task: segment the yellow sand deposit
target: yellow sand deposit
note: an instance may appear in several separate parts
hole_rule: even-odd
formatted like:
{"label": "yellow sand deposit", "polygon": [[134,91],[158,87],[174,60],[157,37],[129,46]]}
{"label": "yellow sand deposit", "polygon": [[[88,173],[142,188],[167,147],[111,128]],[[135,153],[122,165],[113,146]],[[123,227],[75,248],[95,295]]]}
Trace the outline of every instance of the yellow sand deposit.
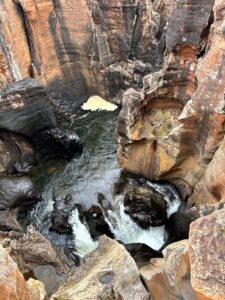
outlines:
{"label": "yellow sand deposit", "polygon": [[100,110],[113,111],[117,109],[117,105],[111,103],[105,100],[99,96],[91,96],[86,103],[83,104],[82,109],[85,110],[89,110],[93,111]]}

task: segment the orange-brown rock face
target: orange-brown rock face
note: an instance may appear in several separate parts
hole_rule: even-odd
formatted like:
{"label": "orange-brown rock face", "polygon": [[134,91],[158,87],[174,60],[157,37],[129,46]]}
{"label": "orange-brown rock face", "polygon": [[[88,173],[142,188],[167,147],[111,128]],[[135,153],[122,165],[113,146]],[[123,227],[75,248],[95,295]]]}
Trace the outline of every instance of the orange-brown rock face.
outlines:
{"label": "orange-brown rock face", "polygon": [[169,245],[163,251],[164,258],[160,258],[152,259],[149,265],[142,267],[140,271],[142,277],[150,294],[154,300],[172,300],[176,299],[195,300],[220,300],[225,299],[225,278],[224,280],[225,268],[224,260],[225,254],[225,209],[224,208],[214,212],[210,215],[198,219],[191,224],[189,240],[180,241]]}
{"label": "orange-brown rock face", "polygon": [[0,89],[6,83],[13,81],[18,80],[29,77],[30,71],[30,55],[29,48],[25,31],[24,21],[21,17],[19,9],[14,1],[1,1],[0,6],[0,33],[1,31],[0,40]]}
{"label": "orange-brown rock face", "polygon": [[3,81],[12,81],[25,78],[30,76],[41,81],[47,85],[50,97],[57,106],[61,105],[60,110],[64,110],[64,105],[70,105],[70,109],[79,105],[91,95],[98,94],[112,98],[117,96],[121,89],[125,89],[133,83],[137,85],[141,82],[139,75],[146,74],[155,65],[162,60],[163,46],[159,42],[163,33],[164,16],[162,0],[152,5],[151,0],[130,0],[126,1],[118,0],[109,1],[105,0],[96,1],[78,0],[67,1],[63,0],[3,0],[0,5],[1,32],[5,32],[0,41],[0,71]]}
{"label": "orange-brown rock face", "polygon": [[1,266],[0,271],[0,292],[1,290],[0,296],[0,300],[44,300],[45,295],[45,291],[44,286],[41,282],[31,279],[26,282],[22,274],[19,270],[16,263],[13,260],[0,245],[0,262]]}
{"label": "orange-brown rock face", "polygon": [[188,247],[188,240],[184,240],[170,245],[164,250],[164,258],[160,258],[152,259],[149,265],[141,268],[140,272],[143,279],[153,300],[173,300],[177,299],[193,300],[197,300],[196,295],[191,286],[190,281],[190,267]]}
{"label": "orange-brown rock face", "polygon": [[184,197],[190,195],[196,186],[192,199],[195,202],[209,201],[214,202],[219,201],[223,196],[224,180],[216,175],[223,168],[217,163],[223,154],[223,145],[218,148],[223,139],[224,130],[223,126],[225,117],[224,108],[225,66],[224,61],[225,53],[224,24],[223,15],[225,11],[225,6],[221,0],[214,1],[206,1],[202,4],[197,4],[193,1],[188,1],[187,6],[181,1],[172,3],[167,13],[168,17],[168,24],[166,30],[166,40],[167,46],[166,55],[162,69],[145,77],[143,88],[140,92],[133,90],[128,90],[123,96],[123,108],[119,118],[118,127],[118,159],[122,168],[155,180],[168,180],[176,184]]}
{"label": "orange-brown rock face", "polygon": [[191,269],[191,284],[196,293],[199,300],[220,300],[225,299],[225,280],[224,276],[225,272],[225,265],[224,261],[225,253],[225,235],[224,231],[225,225],[225,210],[223,209],[213,213],[212,215],[201,218],[192,223],[190,233],[189,243],[190,245],[189,250]]}

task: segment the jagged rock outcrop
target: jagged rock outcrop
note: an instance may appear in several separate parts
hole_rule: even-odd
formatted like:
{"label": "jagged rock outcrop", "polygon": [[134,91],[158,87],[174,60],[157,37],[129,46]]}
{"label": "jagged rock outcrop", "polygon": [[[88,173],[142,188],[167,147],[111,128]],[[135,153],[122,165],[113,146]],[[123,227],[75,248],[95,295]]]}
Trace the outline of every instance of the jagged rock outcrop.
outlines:
{"label": "jagged rock outcrop", "polygon": [[40,80],[48,87],[48,91],[51,98],[60,111],[68,111],[68,103],[70,108],[78,106],[91,95],[98,94],[107,97],[116,97],[121,89],[127,89],[131,84],[140,85],[142,76],[150,71],[161,62],[165,43],[165,36],[163,32],[168,5],[164,5],[163,1],[159,0],[153,2],[149,0],[129,0],[125,2],[121,0],[82,1],[76,0],[69,1],[59,0],[55,1],[51,0],[46,1],[28,0],[3,0],[0,5],[1,36],[0,45],[0,53],[1,79],[3,83],[30,77]]}
{"label": "jagged rock outcrop", "polygon": [[150,264],[141,268],[140,272],[143,279],[151,295],[154,300],[173,300],[177,299],[194,300],[198,300],[191,286],[190,281],[190,267],[188,247],[188,240],[184,240],[170,245],[163,251],[164,258],[160,258],[152,259]]}
{"label": "jagged rock outcrop", "polygon": [[0,244],[0,262],[1,266],[0,271],[0,292],[1,290],[0,296],[0,300],[44,300],[46,294],[44,286],[42,282],[32,279],[30,279],[26,282],[16,263],[14,261],[3,248]]}
{"label": "jagged rock outcrop", "polygon": [[141,275],[151,295],[154,300],[182,299],[189,300],[199,299],[200,300],[205,299],[209,300],[224,299],[225,295],[224,280],[225,269],[224,268],[224,251],[225,247],[224,226],[225,209],[221,209],[207,216],[200,218],[192,223],[190,229],[190,235],[189,240],[180,241],[169,245],[163,251],[164,258],[160,258],[152,259],[149,264],[140,269]]}
{"label": "jagged rock outcrop", "polygon": [[223,125],[225,116],[224,111],[224,35],[223,30],[224,22],[222,16],[225,10],[224,2],[220,0],[213,1],[209,0],[201,4],[190,0],[186,6],[183,1],[172,1],[167,13],[168,23],[166,29],[166,51],[162,69],[145,77],[142,92],[130,88],[123,96],[123,106],[118,123],[118,155],[120,166],[124,169],[147,177],[156,180],[165,180],[173,182],[178,188],[185,199],[194,191],[192,198],[192,202],[209,202],[214,203],[223,198],[223,176],[218,180],[217,174],[221,172],[222,164],[217,163],[223,154],[223,146],[222,142],[224,133]]}
{"label": "jagged rock outcrop", "polygon": [[10,236],[6,237],[1,240],[1,243],[5,249],[6,248],[8,252],[17,263],[20,269],[24,273],[28,273],[33,270],[37,266],[46,265],[50,265],[54,267],[56,271],[60,274],[69,271],[69,263],[63,253],[59,251],[43,236],[31,225],[27,227],[27,234],[20,235],[16,238],[10,238]]}
{"label": "jagged rock outcrop", "polygon": [[124,246],[115,241],[103,235],[99,240],[99,247],[94,251],[86,256],[85,256],[83,265],[72,272],[69,276],[66,283],[60,286],[56,292],[52,295],[51,300],[61,300],[96,299],[132,299],[136,300],[143,299],[149,299],[149,295],[141,282],[138,269],[133,259],[125,249]]}

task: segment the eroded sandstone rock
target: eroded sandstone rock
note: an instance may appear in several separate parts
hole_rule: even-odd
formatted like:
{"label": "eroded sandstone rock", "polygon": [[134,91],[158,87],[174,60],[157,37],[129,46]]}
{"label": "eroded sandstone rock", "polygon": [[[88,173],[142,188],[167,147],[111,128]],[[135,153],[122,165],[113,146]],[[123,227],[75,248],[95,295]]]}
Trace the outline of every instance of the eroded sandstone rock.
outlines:
{"label": "eroded sandstone rock", "polygon": [[162,1],[136,0],[129,0],[125,2],[121,0],[82,1],[74,0],[69,2],[62,0],[53,1],[21,0],[8,1],[3,0],[0,7],[1,12],[0,17],[2,34],[0,44],[0,57],[1,75],[3,83],[30,77],[40,80],[47,85],[49,94],[51,98],[58,108],[59,112],[68,111],[68,104],[70,110],[77,107],[90,96],[95,94],[112,98],[117,96],[121,89],[126,89],[132,84],[139,85],[144,74],[161,63],[165,44],[165,36],[163,29],[166,22],[165,18],[167,13]]}
{"label": "eroded sandstone rock", "polygon": [[190,267],[188,247],[188,240],[184,240],[170,245],[163,250],[163,254],[164,258],[156,258],[151,260],[149,265],[145,266],[140,269],[141,275],[151,295],[154,300],[175,300],[173,299],[198,300],[191,286],[190,281]]}
{"label": "eroded sandstone rock", "polygon": [[189,251],[191,268],[191,284],[197,295],[198,299],[205,299],[209,300],[216,299],[225,299],[225,266],[224,261],[225,253],[225,236],[224,232],[225,224],[225,209],[221,209],[208,216],[197,220],[191,224],[190,233],[190,241],[189,239],[190,249]]}
{"label": "eroded sandstone rock", "polygon": [[[118,157],[120,165],[123,169],[139,174],[155,180],[165,180],[173,182],[178,187],[184,198],[189,197],[198,183],[200,183],[193,195],[193,202],[203,202],[204,198],[212,202],[218,201],[215,197],[221,200],[222,179],[217,184],[216,179],[211,182],[209,177],[216,178],[218,171],[211,166],[218,165],[218,158],[222,152],[222,148],[204,175],[205,170],[223,139],[224,107],[224,39],[222,31],[224,6],[221,0],[214,1],[210,0],[200,4],[190,0],[187,6],[181,1],[174,1],[169,6],[167,12],[168,23],[166,29],[166,48],[165,57],[162,69],[145,77],[142,91],[131,89],[126,92],[123,97],[123,107],[118,122]],[[216,187],[220,189],[216,195]]]}
{"label": "eroded sandstone rock", "polygon": [[0,262],[1,266],[0,271],[0,299],[3,300],[44,300],[46,294],[44,286],[41,282],[31,279],[26,282],[16,263],[14,261],[3,248],[0,244]]}
{"label": "eroded sandstone rock", "polygon": [[60,286],[58,290],[52,295],[51,300],[61,300],[96,299],[132,299],[136,300],[143,299],[149,299],[149,296],[142,283],[139,276],[139,272],[134,261],[124,247],[124,246],[115,241],[103,235],[99,240],[99,247],[93,252],[85,256],[83,265],[71,273],[66,283]]}
{"label": "eroded sandstone rock", "polygon": [[52,265],[56,269],[58,273],[66,272],[70,269],[67,264],[68,263],[66,257],[60,252],[55,249],[47,239],[43,236],[31,225],[27,229],[27,233],[22,236],[20,236],[16,239],[12,239],[8,238],[2,240],[1,242],[6,249],[13,258],[17,263],[21,271],[25,273],[32,271],[36,266],[45,265]]}

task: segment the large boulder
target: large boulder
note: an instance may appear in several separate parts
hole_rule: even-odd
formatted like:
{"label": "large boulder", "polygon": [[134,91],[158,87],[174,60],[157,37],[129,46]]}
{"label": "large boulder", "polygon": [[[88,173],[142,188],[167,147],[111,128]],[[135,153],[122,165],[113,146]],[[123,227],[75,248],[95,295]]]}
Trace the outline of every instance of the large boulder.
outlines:
{"label": "large boulder", "polygon": [[141,281],[138,269],[133,259],[125,249],[124,246],[106,236],[102,236],[99,240],[99,245],[97,249],[91,253],[84,257],[84,261],[82,266],[74,270],[70,275],[66,283],[61,285],[57,291],[51,296],[51,300],[75,300],[83,299],[81,300],[90,299],[122,299],[127,300],[132,299],[136,300],[149,299],[149,296]]}
{"label": "large boulder", "polygon": [[164,249],[163,254],[164,258],[156,258],[151,260],[149,264],[141,268],[140,271],[142,277],[147,287],[150,294],[154,300],[178,300],[182,299],[189,300],[196,300],[198,299],[191,286],[190,281],[190,267],[188,247],[188,240],[184,240],[170,245]]}
{"label": "large boulder", "polygon": [[44,300],[46,294],[44,284],[39,281],[32,279],[30,279],[26,282],[16,263],[14,261],[4,249],[0,244],[0,266],[1,264],[0,273],[0,300]]}
{"label": "large boulder", "polygon": [[151,226],[159,226],[165,224],[167,218],[166,203],[162,196],[147,185],[137,185],[139,184],[131,186],[127,186],[124,192],[124,200],[125,212],[136,222],[143,228],[145,229]]}
{"label": "large boulder", "polygon": [[27,233],[17,237],[18,238],[11,239],[7,237],[0,242],[6,248],[9,253],[17,263],[20,269],[23,273],[27,273],[33,270],[36,266],[45,265],[50,265],[54,267],[59,274],[64,272],[68,272],[69,268],[67,259],[63,253],[54,248],[48,240],[43,236],[31,225],[27,229]]}
{"label": "large boulder", "polygon": [[0,94],[0,153],[4,153],[0,161],[0,171],[4,172],[24,172],[38,160],[47,159],[54,157],[61,157],[66,159],[70,159],[77,153],[82,153],[82,147],[78,137],[74,132],[70,132],[59,127],[44,86],[33,78],[28,78],[8,85],[5,88]]}
{"label": "large boulder", "polygon": [[[224,235],[225,225],[225,209],[223,208],[213,212],[209,215],[202,217],[191,223],[189,236],[189,240],[180,241],[169,245],[163,251],[163,258],[159,258],[151,259],[149,264],[144,266],[140,270],[141,275],[147,287],[149,292],[154,300],[184,299],[187,300],[217,300],[225,298],[224,266],[225,248],[225,239]],[[209,209],[205,211],[209,214]]]}
{"label": "large boulder", "polygon": [[27,177],[18,177],[20,178],[12,177],[0,177],[0,210],[5,210],[14,208],[19,207],[24,207],[35,203],[41,199],[39,195],[34,186],[33,182]]}

